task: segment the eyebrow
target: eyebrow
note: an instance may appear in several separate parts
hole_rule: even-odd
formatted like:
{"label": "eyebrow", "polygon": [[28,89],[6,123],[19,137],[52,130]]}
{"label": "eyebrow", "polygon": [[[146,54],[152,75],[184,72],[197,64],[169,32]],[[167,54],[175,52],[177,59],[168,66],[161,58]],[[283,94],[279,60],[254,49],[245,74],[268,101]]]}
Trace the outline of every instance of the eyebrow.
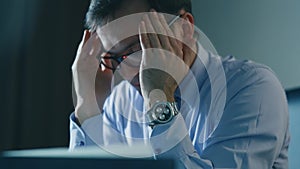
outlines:
{"label": "eyebrow", "polygon": [[[140,42],[138,41],[136,41],[131,43],[125,47],[124,48],[125,51],[137,44]],[[103,52],[111,55],[119,55],[119,54],[114,52],[108,51]],[[120,54],[122,53],[121,51]]]}
{"label": "eyebrow", "polygon": [[[174,17],[168,24],[168,26],[172,26],[178,19],[182,17],[182,15],[178,15]],[[126,46],[124,49],[128,49],[132,47],[138,43],[140,42],[138,41],[139,42],[136,41]],[[119,54],[109,51],[105,51],[107,52],[103,52],[110,55],[119,55]]]}

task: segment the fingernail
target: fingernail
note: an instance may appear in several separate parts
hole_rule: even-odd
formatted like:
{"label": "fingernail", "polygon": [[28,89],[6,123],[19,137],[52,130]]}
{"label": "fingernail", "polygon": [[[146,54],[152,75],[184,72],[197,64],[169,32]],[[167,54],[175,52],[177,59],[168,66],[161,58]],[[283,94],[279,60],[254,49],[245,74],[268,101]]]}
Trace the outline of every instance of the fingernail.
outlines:
{"label": "fingernail", "polygon": [[102,64],[103,60],[102,58],[100,62],[102,63],[100,63],[101,71],[105,71],[105,66]]}

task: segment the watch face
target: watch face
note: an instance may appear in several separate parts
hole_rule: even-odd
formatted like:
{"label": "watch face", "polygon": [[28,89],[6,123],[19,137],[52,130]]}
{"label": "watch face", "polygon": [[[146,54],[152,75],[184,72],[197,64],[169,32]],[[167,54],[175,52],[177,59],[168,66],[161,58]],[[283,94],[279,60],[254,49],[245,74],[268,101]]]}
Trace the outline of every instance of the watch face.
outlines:
{"label": "watch face", "polygon": [[161,104],[157,105],[154,109],[154,113],[157,119],[160,123],[165,123],[171,120],[172,118],[172,110],[170,106],[166,104]]}
{"label": "watch face", "polygon": [[146,115],[149,121],[149,126],[153,126],[157,124],[164,124],[170,122],[174,116],[176,116],[178,113],[177,106],[176,108],[176,103],[162,102],[157,102],[147,113]]}

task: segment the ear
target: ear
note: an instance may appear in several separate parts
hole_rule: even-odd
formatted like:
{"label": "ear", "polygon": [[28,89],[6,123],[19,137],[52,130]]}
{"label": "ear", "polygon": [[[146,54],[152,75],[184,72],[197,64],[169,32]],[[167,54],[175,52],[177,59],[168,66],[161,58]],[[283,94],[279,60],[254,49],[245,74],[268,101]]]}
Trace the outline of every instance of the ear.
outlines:
{"label": "ear", "polygon": [[185,12],[182,16],[181,18],[185,20],[185,21],[182,25],[183,32],[184,36],[184,40],[187,40],[188,41],[192,39],[194,34],[194,18],[192,14],[188,12]]}

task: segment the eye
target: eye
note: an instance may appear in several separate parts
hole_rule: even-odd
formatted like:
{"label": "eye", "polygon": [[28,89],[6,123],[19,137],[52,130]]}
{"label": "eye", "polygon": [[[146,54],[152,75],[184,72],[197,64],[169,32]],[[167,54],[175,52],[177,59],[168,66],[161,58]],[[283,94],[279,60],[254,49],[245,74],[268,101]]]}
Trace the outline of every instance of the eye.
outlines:
{"label": "eye", "polygon": [[114,58],[119,64],[129,56],[127,55],[121,55],[123,56],[114,57]]}

